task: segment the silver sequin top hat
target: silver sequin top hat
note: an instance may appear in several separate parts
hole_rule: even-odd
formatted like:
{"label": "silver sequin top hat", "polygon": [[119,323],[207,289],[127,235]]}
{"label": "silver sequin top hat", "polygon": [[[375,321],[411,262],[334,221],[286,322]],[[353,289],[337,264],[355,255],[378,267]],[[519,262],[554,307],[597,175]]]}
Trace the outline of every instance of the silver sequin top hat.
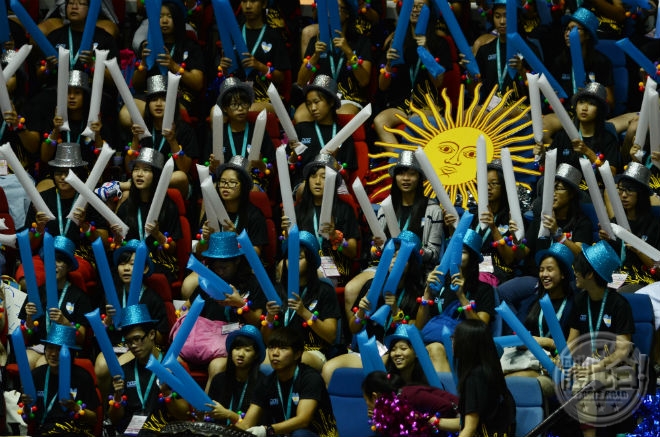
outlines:
{"label": "silver sequin top hat", "polygon": [[501,172],[503,171],[503,168],[501,159],[497,158],[496,158],[491,161],[491,162],[487,164],[487,169],[490,170],[495,170]]}
{"label": "silver sequin top hat", "polygon": [[589,263],[600,277],[609,283],[612,282],[612,274],[620,265],[621,260],[610,244],[603,240],[600,240],[599,242],[593,245],[589,246],[585,244],[582,245],[582,251]]}
{"label": "silver sequin top hat", "polygon": [[389,168],[389,174],[393,178],[397,170],[402,168],[405,169],[411,168],[415,170],[419,173],[422,178],[425,178],[425,175],[415,156],[414,152],[406,150],[400,153],[398,162],[393,166]]}
{"label": "silver sequin top hat", "polygon": [[152,148],[147,148],[145,147],[140,149],[138,156],[134,163],[142,163],[150,165],[152,168],[156,168],[162,170],[165,160],[163,154],[156,150]]}
{"label": "silver sequin top hat", "polygon": [[336,160],[332,155],[325,153],[317,154],[312,161],[306,164],[303,170],[303,176],[305,180],[307,179],[312,172],[321,167],[329,167],[336,171],[340,171],[341,167]]}
{"label": "silver sequin top hat", "polygon": [[253,181],[249,171],[250,165],[249,160],[245,157],[240,155],[236,155],[231,158],[228,162],[222,164],[219,168],[217,174],[220,175],[227,169],[232,169],[238,172],[241,183],[242,189],[250,191],[253,186]]}
{"label": "silver sequin top hat", "polygon": [[618,182],[623,179],[631,180],[648,188],[649,187],[651,171],[645,166],[639,163],[635,162],[631,162],[627,164],[627,165],[623,173],[616,178]]}
{"label": "silver sequin top hat", "polygon": [[69,75],[68,86],[71,87],[80,88],[89,92],[90,88],[89,77],[84,71],[76,70],[70,70]]}
{"label": "silver sequin top hat", "polygon": [[595,14],[589,10],[584,8],[579,8],[571,15],[565,15],[562,19],[562,25],[566,26],[570,21],[574,21],[578,23],[583,26],[585,30],[589,33],[594,43],[598,42],[597,31],[599,25],[599,21]]}
{"label": "silver sequin top hat", "polygon": [[13,50],[5,50],[0,57],[0,62],[3,69],[10,63],[12,59],[16,56],[17,52]]}
{"label": "silver sequin top hat", "polygon": [[222,101],[226,93],[233,90],[238,89],[242,89],[248,94],[250,103],[253,103],[255,98],[253,87],[249,84],[235,77],[227,77],[222,84],[219,91],[219,95],[216,102],[218,106],[222,107]]}
{"label": "silver sequin top hat", "polygon": [[147,78],[146,91],[146,96],[148,97],[152,96],[156,94],[165,93],[167,92],[167,77],[160,75],[154,75]]}
{"label": "silver sequin top hat", "polygon": [[319,91],[323,93],[330,98],[330,102],[334,102],[334,109],[339,109],[341,105],[341,102],[337,94],[338,89],[336,81],[327,75],[320,74],[315,77],[313,81],[305,86],[303,91],[305,96],[309,92],[313,90]]}
{"label": "silver sequin top hat", "polygon": [[558,179],[570,185],[571,188],[577,191],[579,190],[579,186],[582,179],[582,174],[579,170],[574,167],[570,165],[565,163],[561,163],[557,169],[555,179]]}
{"label": "silver sequin top hat", "polygon": [[575,94],[572,98],[572,104],[574,107],[581,98],[589,97],[594,99],[598,102],[599,110],[604,115],[606,115],[609,109],[607,101],[607,92],[604,86],[597,82],[589,82]]}
{"label": "silver sequin top hat", "polygon": [[86,166],[88,163],[82,159],[80,143],[61,143],[57,145],[55,157],[52,161],[51,159],[48,164],[53,167],[64,168],[73,168]]}

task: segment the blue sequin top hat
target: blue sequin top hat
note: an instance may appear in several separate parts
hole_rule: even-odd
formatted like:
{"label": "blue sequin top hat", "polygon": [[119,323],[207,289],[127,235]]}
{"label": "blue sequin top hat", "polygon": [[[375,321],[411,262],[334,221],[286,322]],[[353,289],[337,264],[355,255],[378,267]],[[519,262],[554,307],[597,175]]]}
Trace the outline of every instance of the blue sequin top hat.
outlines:
{"label": "blue sequin top hat", "polygon": [[481,253],[481,248],[483,243],[482,238],[477,232],[471,229],[468,229],[465,234],[463,240],[463,245],[470,249],[473,253],[473,254],[478,256],[479,263],[481,263],[484,259]]}
{"label": "blue sequin top hat", "polygon": [[69,239],[65,237],[61,236],[55,236],[53,240],[54,246],[55,251],[60,253],[66,256],[73,267],[71,268],[74,270],[78,269],[79,265],[77,260],[74,254],[75,254],[76,247],[74,243]]}
{"label": "blue sequin top hat", "polygon": [[564,266],[569,276],[568,278],[570,282],[574,281],[574,274],[572,266],[574,260],[574,256],[570,249],[563,244],[557,243],[552,243],[548,249],[545,249],[538,252],[535,257],[536,264],[539,265],[544,258],[551,256]]}
{"label": "blue sequin top hat", "polygon": [[413,247],[412,254],[415,255],[415,260],[421,263],[422,259],[420,252],[422,246],[421,239],[412,231],[405,230],[401,231],[397,237],[393,239],[395,243],[401,244],[399,243],[406,242],[413,243]]}
{"label": "blue sequin top hat", "polygon": [[162,94],[167,92],[167,77],[159,74],[153,75],[147,78],[146,89],[146,97],[150,97],[158,94]]}
{"label": "blue sequin top hat", "polygon": [[591,37],[594,43],[598,42],[597,30],[599,26],[599,22],[597,17],[590,10],[581,7],[576,10],[572,15],[564,15],[562,18],[562,25],[565,26],[571,21],[575,21],[584,27]]}
{"label": "blue sequin top hat", "polygon": [[566,163],[561,163],[557,168],[556,172],[555,179],[567,183],[575,191],[579,192],[579,186],[582,179],[582,172],[574,167]]}
{"label": "blue sequin top hat", "polygon": [[641,185],[647,189],[649,189],[649,185],[651,172],[647,167],[639,163],[635,162],[631,162],[626,165],[624,172],[620,174],[615,178],[617,182],[623,179],[629,180]]}
{"label": "blue sequin top hat", "polygon": [[330,102],[335,110],[340,108],[341,102],[337,94],[338,89],[336,81],[327,75],[320,74],[315,77],[313,81],[304,87],[303,92],[305,96],[311,91],[315,90],[321,92],[328,97]]}
{"label": "blue sequin top hat", "polygon": [[[320,254],[319,256],[320,246],[317,238],[310,233],[306,231],[299,231],[299,243],[310,251],[311,251],[314,257],[312,260],[306,260],[312,264],[312,269],[317,269],[321,263]],[[284,239],[282,246],[283,256],[286,256],[288,252],[288,239]]]}
{"label": "blue sequin top hat", "polygon": [[619,257],[612,247],[608,243],[602,240],[597,243],[590,246],[582,244],[582,250],[587,260],[601,278],[609,283],[612,282],[612,274],[620,265],[621,261]]}
{"label": "blue sequin top hat", "polygon": [[63,168],[74,168],[86,166],[88,163],[82,159],[80,143],[57,143],[55,158],[47,163],[52,167]]}
{"label": "blue sequin top hat", "polygon": [[231,357],[231,353],[234,340],[238,337],[247,337],[251,339],[255,342],[255,351],[257,352],[258,360],[258,364],[264,361],[266,353],[265,347],[261,333],[256,327],[246,324],[238,330],[232,331],[228,336],[226,342],[226,349],[229,357]]}
{"label": "blue sequin top hat", "polygon": [[405,150],[400,153],[398,161],[394,166],[390,167],[388,171],[391,177],[395,177],[395,171],[401,168],[406,169],[412,169],[416,171],[420,174],[420,179],[425,179],[425,174],[418,162],[415,155],[413,151]]}
{"label": "blue sequin top hat", "polygon": [[43,343],[58,346],[67,346],[69,349],[80,350],[80,346],[76,345],[76,335],[77,329],[71,326],[59,324],[59,323],[52,322],[49,328],[47,338],[41,341]]}
{"label": "blue sequin top hat", "polygon": [[221,164],[217,171],[217,175],[221,175],[225,170],[230,169],[237,171],[240,179],[241,185],[241,190],[251,191],[253,186],[253,181],[251,176],[249,172],[250,164],[249,160],[245,157],[240,155],[237,155],[230,158],[228,162]]}
{"label": "blue sequin top hat", "polygon": [[164,155],[158,151],[152,148],[143,147],[141,148],[137,157],[133,162],[133,166],[137,163],[143,163],[149,165],[153,168],[158,168],[156,169],[162,170],[164,166],[165,160]]}
{"label": "blue sequin top hat", "polygon": [[217,105],[222,108],[222,100],[226,93],[235,89],[242,89],[248,94],[250,105],[254,102],[255,97],[253,87],[249,84],[237,78],[232,76],[233,77],[227,77],[222,84],[219,91],[219,95],[216,102]]}
{"label": "blue sequin top hat", "polygon": [[215,232],[210,235],[209,240],[208,249],[202,253],[202,257],[217,259],[228,259],[238,257],[242,255],[241,251],[240,251],[236,232]]}
{"label": "blue sequin top hat", "polygon": [[120,324],[120,328],[123,329],[134,326],[138,325],[151,324],[155,324],[159,321],[152,319],[147,306],[144,304],[138,304],[136,305],[130,305],[125,307],[122,311],[122,319]]}
{"label": "blue sequin top hat", "polygon": [[[129,252],[133,253],[137,251],[137,248],[142,244],[141,240],[133,239],[126,242],[126,244],[121,245],[114,251],[113,256],[114,265],[118,267],[119,258],[124,252]],[[147,253],[146,264],[148,269],[145,275],[148,276],[154,271],[154,265],[151,257]]]}
{"label": "blue sequin top hat", "polygon": [[394,334],[388,336],[384,339],[384,343],[389,350],[393,345],[395,343],[400,340],[404,340],[410,343],[409,325],[405,324],[401,324],[396,327]]}
{"label": "blue sequin top hat", "polygon": [[[313,160],[306,164],[303,169],[303,179],[307,180],[310,174],[317,169],[323,167],[329,167],[338,172],[341,170],[341,166],[339,165],[337,161],[332,155],[325,153],[321,153],[316,155]],[[340,183],[341,179],[337,177],[337,182]]]}

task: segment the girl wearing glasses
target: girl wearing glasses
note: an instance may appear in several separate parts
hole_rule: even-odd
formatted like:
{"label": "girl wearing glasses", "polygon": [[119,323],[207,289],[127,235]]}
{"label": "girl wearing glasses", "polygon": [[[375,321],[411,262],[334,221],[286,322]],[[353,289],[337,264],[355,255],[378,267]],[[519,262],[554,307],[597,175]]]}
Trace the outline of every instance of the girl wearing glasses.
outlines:
{"label": "girl wearing glasses", "polygon": [[260,254],[264,246],[269,244],[266,225],[266,220],[263,214],[250,200],[250,192],[253,186],[253,181],[248,171],[249,163],[245,157],[239,155],[232,158],[218,169],[217,190],[230,220],[220,224],[223,229],[215,229],[208,224],[205,214],[201,220],[201,238],[195,249],[195,253],[199,255],[208,248],[209,237],[213,232],[226,231],[238,234],[245,229],[257,253]]}
{"label": "girl wearing glasses", "polygon": [[[255,99],[253,87],[235,77],[227,77],[220,88],[220,94],[217,100],[217,105],[221,108],[224,118],[223,128],[224,162],[228,162],[234,156],[248,157],[249,149],[254,141],[254,123],[248,122],[248,112]],[[265,132],[262,141],[260,160],[250,162],[252,169],[252,178],[257,188],[266,191],[271,177],[275,162],[275,148],[269,135]],[[219,157],[215,157],[212,153],[212,142],[210,134],[206,154],[210,155],[209,160],[210,164],[209,171],[214,174],[219,164]],[[267,159],[266,163],[261,159]]]}
{"label": "girl wearing glasses", "polygon": [[[179,218],[179,212],[174,202],[167,195],[164,199],[157,222],[146,223],[146,219],[152,204],[153,197],[160,178],[165,159],[162,154],[152,148],[142,148],[137,158],[132,164],[131,183],[128,199],[120,205],[117,211],[117,215],[129,228],[125,240],[137,239],[146,242],[151,258],[155,265],[155,272],[164,273],[171,282],[178,277],[178,262],[175,256],[177,241],[182,238],[181,224]],[[121,241],[121,228],[116,224],[112,224],[111,228],[114,235],[114,244],[119,245]],[[145,236],[148,230],[149,236]]]}
{"label": "girl wearing glasses", "polygon": [[183,199],[188,199],[190,192],[190,182],[189,175],[193,160],[199,157],[196,135],[192,127],[182,120],[178,110],[174,110],[174,119],[171,128],[163,128],[163,120],[166,104],[167,82],[164,76],[156,75],[147,78],[146,107],[144,113],[144,123],[148,127],[151,137],[139,138],[145,133],[143,127],[137,124],[132,124],[131,128],[132,140],[130,144],[132,153],[126,153],[125,160],[128,169],[132,161],[141,153],[140,148],[145,146],[159,152],[166,160],[170,154],[174,159],[175,170],[171,178],[170,187],[178,189],[182,195]]}
{"label": "girl wearing glasses", "polygon": [[[649,181],[650,177],[650,170],[643,165],[635,162],[630,162],[623,173],[619,175],[617,187],[620,199],[630,226],[630,231],[655,248],[660,247],[660,227],[657,220],[653,215],[651,210]],[[614,249],[620,257],[622,262],[621,269],[627,276],[623,288],[619,289],[620,292],[632,292],[656,281],[653,269],[655,262],[633,245],[626,244],[621,240],[608,235],[601,227],[599,231],[599,237],[611,244]],[[617,221],[613,218],[609,219],[613,222]]]}

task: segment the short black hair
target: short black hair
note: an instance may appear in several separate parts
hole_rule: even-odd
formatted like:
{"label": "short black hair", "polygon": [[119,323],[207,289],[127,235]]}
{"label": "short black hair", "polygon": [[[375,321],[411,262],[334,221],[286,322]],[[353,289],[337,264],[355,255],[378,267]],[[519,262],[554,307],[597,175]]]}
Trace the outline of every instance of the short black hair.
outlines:
{"label": "short black hair", "polygon": [[584,277],[590,273],[594,273],[594,278],[596,285],[602,288],[607,286],[608,282],[600,276],[589,262],[583,252],[580,252],[575,258],[573,265],[576,273],[578,273]]}
{"label": "short black hair", "polygon": [[291,347],[294,352],[303,352],[304,350],[305,342],[300,330],[287,326],[274,330],[271,334],[266,347],[270,348],[276,347],[285,348]]}

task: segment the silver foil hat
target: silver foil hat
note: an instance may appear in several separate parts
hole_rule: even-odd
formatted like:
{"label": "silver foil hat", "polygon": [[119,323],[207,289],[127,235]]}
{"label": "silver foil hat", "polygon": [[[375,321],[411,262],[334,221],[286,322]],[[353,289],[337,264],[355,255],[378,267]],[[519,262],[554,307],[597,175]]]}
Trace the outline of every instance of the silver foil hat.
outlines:
{"label": "silver foil hat", "polygon": [[55,156],[54,160],[50,160],[48,164],[53,167],[64,168],[73,168],[86,166],[88,163],[82,159],[80,144],[76,143],[61,143],[57,145]]}
{"label": "silver foil hat", "polygon": [[597,100],[599,104],[601,112],[603,112],[605,116],[608,110],[607,95],[607,91],[604,86],[597,82],[589,82],[573,96],[572,101],[574,107],[580,99],[584,97],[589,97],[593,98]]}
{"label": "silver foil hat", "polygon": [[314,169],[321,167],[329,167],[336,171],[340,171],[341,167],[337,161],[332,155],[325,153],[317,154],[312,161],[306,164],[303,170],[303,176],[305,180],[307,179]]}
{"label": "silver foil hat", "polygon": [[154,75],[147,78],[146,89],[146,96],[148,97],[154,95],[154,94],[165,93],[167,92],[167,77],[160,75]]}
{"label": "silver foil hat", "polygon": [[425,175],[415,156],[414,152],[406,150],[400,153],[398,162],[394,166],[390,167],[389,172],[390,176],[394,177],[396,170],[400,168],[411,168],[415,170],[419,173],[422,178],[425,178]]}
{"label": "silver foil hat", "polygon": [[341,102],[337,94],[338,89],[336,81],[329,76],[320,74],[314,78],[312,82],[305,86],[303,91],[305,95],[309,92],[313,90],[319,91],[323,93],[328,97],[329,97],[331,102],[334,102],[334,108],[338,110],[341,105]]}
{"label": "silver foil hat", "polygon": [[229,161],[221,165],[218,170],[218,175],[222,175],[223,172],[227,169],[232,169],[236,171],[239,175],[243,189],[251,190],[253,186],[253,182],[252,178],[250,174],[250,164],[249,160],[245,157],[241,155],[237,155],[232,157]]}
{"label": "silver foil hat", "polygon": [[247,93],[249,97],[250,103],[253,103],[255,98],[253,87],[249,84],[235,77],[231,76],[225,79],[220,88],[218,98],[216,102],[218,106],[222,107],[222,100],[225,94],[230,91],[236,89],[242,89]]}
{"label": "silver foil hat", "polygon": [[582,179],[582,175],[581,171],[570,165],[565,163],[561,163],[557,168],[555,178],[560,180],[570,185],[574,190],[578,191]]}
{"label": "silver foil hat", "polygon": [[6,50],[6,51],[1,54],[3,55],[0,55],[0,61],[2,68],[5,68],[14,57],[16,56],[17,52],[13,50]]}
{"label": "silver foil hat", "polygon": [[626,179],[632,180],[646,187],[649,187],[651,171],[645,166],[639,163],[635,162],[631,162],[627,164],[627,165],[623,173],[618,176],[617,180]]}
{"label": "silver foil hat", "polygon": [[137,159],[133,163],[143,163],[149,165],[153,168],[157,168],[162,170],[165,160],[164,155],[158,151],[152,148],[144,147],[140,149]]}
{"label": "silver foil hat", "polygon": [[90,90],[89,76],[84,72],[80,70],[70,70],[69,75],[68,86],[70,87],[81,88],[85,90]]}
{"label": "silver foil hat", "polygon": [[496,170],[502,172],[503,168],[501,159],[497,158],[496,158],[491,161],[491,162],[487,164],[487,169],[490,170]]}

